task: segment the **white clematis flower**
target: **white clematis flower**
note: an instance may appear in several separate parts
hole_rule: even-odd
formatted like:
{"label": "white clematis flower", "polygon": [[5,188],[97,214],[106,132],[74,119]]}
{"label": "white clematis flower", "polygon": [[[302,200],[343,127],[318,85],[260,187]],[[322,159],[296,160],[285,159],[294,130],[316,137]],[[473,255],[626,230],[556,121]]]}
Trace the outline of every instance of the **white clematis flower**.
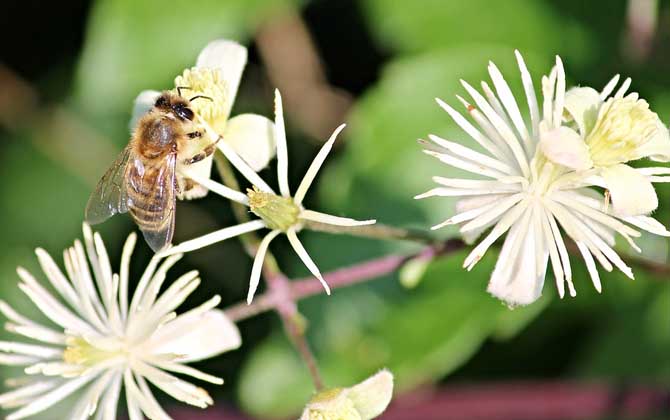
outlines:
{"label": "white clematis flower", "polygon": [[[182,74],[176,77],[174,91],[187,98],[194,98],[200,95],[211,99],[202,98],[193,100],[190,105],[191,109],[212,128],[216,136],[205,135],[190,141],[187,150],[180,150],[180,156],[193,156],[200,152],[219,137],[231,147],[256,171],[263,169],[274,156],[275,144],[273,122],[265,117],[254,114],[243,114],[229,118],[247,59],[247,49],[236,42],[225,40],[217,40],[208,44],[198,56],[195,67],[184,70]],[[210,178],[213,156],[210,156],[199,162],[188,165],[179,164],[177,178],[180,189],[180,199],[191,199],[203,197],[207,192],[207,188],[190,181],[189,173],[201,178]],[[149,90],[141,92],[136,99],[131,126],[132,131],[141,116],[151,108],[161,92]]]}
{"label": "white clematis flower", "polygon": [[[225,143],[220,142],[221,150],[225,156],[245,177],[253,186],[246,195],[216,182],[192,174],[193,180],[226,198],[248,206],[260,219],[225,228],[182,243],[166,250],[161,255],[169,255],[191,251],[240,235],[265,228],[271,230],[260,242],[254,261],[250,281],[250,286],[247,300],[250,304],[259,283],[265,255],[272,240],[282,233],[286,235],[291,246],[312,274],[319,279],[329,295],[330,290],[317,267],[299,240],[297,234],[304,226],[305,222],[315,222],[329,225],[350,227],[374,224],[375,220],[360,221],[305,209],[302,204],[306,194],[331,149],[338,135],[345,128],[344,124],[339,126],[320,150],[305,174],[294,195],[291,195],[288,183],[288,160],[285,128],[280,92],[275,90],[275,131],[279,189],[281,194],[276,194],[258,174]],[[207,130],[211,131],[206,122],[202,122]]]}
{"label": "white clematis flower", "polygon": [[670,162],[670,135],[658,116],[649,109],[649,105],[635,93],[626,94],[631,82],[628,78],[614,95],[610,96],[620,79],[617,74],[600,93],[589,87],[579,87],[571,89],[566,93],[565,100],[566,121],[571,127],[563,126],[550,130],[545,130],[540,143],[546,156],[554,162],[579,171],[596,168],[593,183],[609,190],[614,212],[621,215],[649,214],[658,207],[658,199],[650,180],[625,163],[647,157],[659,161]]}
{"label": "white clematis flower", "polygon": [[148,384],[152,385],[180,401],[203,408],[214,403],[206,391],[173,375],[180,374],[215,384],[223,384],[221,379],[189,367],[186,363],[205,359],[240,346],[241,341],[238,329],[220,310],[214,309],[221,300],[218,296],[191,310],[178,315],[174,311],[198,287],[200,280],[196,271],[183,275],[163,292],[159,293],[169,269],[181,256],[175,256],[166,260],[159,266],[160,258],[154,257],[146,269],[130,302],[128,296],[130,258],[136,241],[136,234],[130,235],[123,249],[120,273],[113,273],[106,249],[100,236],[84,224],[84,244],[78,241],[65,252],[65,274],[44,250],[38,249],[36,253],[43,271],[57,295],[53,295],[22,267],[17,270],[21,280],[19,287],[56,326],[42,325],[22,315],[4,302],[0,300],[0,312],[9,320],[6,329],[31,341],[0,341],[0,364],[23,367],[28,376],[17,381],[21,386],[0,396],[0,407],[18,409],[7,416],[8,420],[22,419],[44,411],[82,388],[82,396],[67,419],[84,420],[94,415],[96,419],[115,420],[120,392],[124,388],[130,420],[142,420],[144,415],[155,420],[170,420],[157,402]]}
{"label": "white clematis flower", "polygon": [[385,411],[391,400],[393,392],[393,375],[387,370],[383,370],[351,388],[338,388],[320,392],[308,403],[302,414],[300,420],[370,420],[379,416]]}
{"label": "white clematis flower", "polygon": [[[431,134],[434,145],[429,145],[425,152],[452,166],[477,175],[475,179],[434,177],[440,186],[416,197],[443,196],[462,197],[457,204],[457,214],[433,228],[456,224],[467,241],[472,242],[488,229],[493,228],[465,259],[464,267],[471,270],[496,240],[507,233],[488,287],[490,293],[511,305],[527,305],[540,298],[549,259],[552,266],[559,295],[564,296],[566,282],[570,295],[575,295],[569,258],[560,227],[575,242],[587,266],[594,286],[600,292],[601,284],[595,261],[608,271],[616,267],[632,279],[634,274],[613,249],[616,232],[625,238],[635,250],[640,250],[631,239],[641,234],[634,227],[659,235],[670,236],[669,232],[655,219],[642,215],[610,214],[605,198],[592,187],[598,169],[586,169],[592,156],[586,156],[576,147],[572,150],[561,150],[557,138],[571,145],[580,145],[576,136],[564,136],[563,115],[568,102],[565,93],[565,75],[560,57],[549,75],[542,78],[543,99],[541,109],[538,103],[531,76],[518,50],[516,54],[530,116],[530,128],[526,124],[511,90],[496,66],[491,62],[489,70],[495,92],[483,81],[484,96],[466,82],[462,82],[475,104],[458,97],[478,126],[470,122],[450,106],[438,99],[439,104],[461,128],[481,146],[481,152]],[[640,174],[654,181],[663,181],[668,172],[653,168]],[[558,162],[573,159],[581,171],[548,160],[544,153],[551,153]],[[627,180],[635,183],[636,175],[620,174]],[[548,140],[551,144],[542,144],[539,139]]]}

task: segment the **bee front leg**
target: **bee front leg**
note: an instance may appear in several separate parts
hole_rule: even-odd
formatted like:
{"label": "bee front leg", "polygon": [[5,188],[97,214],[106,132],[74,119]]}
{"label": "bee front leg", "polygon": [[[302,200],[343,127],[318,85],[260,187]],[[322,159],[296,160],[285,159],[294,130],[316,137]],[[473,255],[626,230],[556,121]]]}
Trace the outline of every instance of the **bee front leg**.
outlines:
{"label": "bee front leg", "polygon": [[[184,160],[182,164],[190,165],[201,161],[213,154],[216,149],[216,144],[223,138],[219,135],[215,141],[209,145],[205,147],[202,151],[196,154],[190,158]],[[193,132],[196,133],[198,132]]]}
{"label": "bee front leg", "polygon": [[187,135],[189,138],[190,139],[194,139],[202,137],[202,132],[198,131],[194,131],[187,134]]}

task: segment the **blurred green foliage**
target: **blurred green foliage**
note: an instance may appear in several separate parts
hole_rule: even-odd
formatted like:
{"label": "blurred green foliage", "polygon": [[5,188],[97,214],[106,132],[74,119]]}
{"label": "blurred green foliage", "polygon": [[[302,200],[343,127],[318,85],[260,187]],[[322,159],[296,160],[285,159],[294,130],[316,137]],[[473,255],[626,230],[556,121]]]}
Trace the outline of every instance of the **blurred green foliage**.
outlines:
{"label": "blurred green foliage", "polygon": [[[446,197],[417,201],[411,198],[431,187],[431,176],[459,174],[420,152],[416,140],[432,133],[467,144],[473,143],[433,101],[437,96],[459,109],[455,94],[463,94],[459,78],[475,85],[485,79],[488,60],[496,62],[519,99],[523,97],[513,49],[522,51],[536,83],[550,69],[555,53],[563,56],[570,82],[603,86],[614,73],[633,74],[635,87],[667,121],[670,110],[669,58],[663,54],[638,67],[624,62],[619,42],[625,2],[493,1],[423,1],[361,0],[346,3],[361,9],[371,40],[370,47],[387,55],[378,79],[355,100],[338,155],[332,157],[319,179],[318,189],[308,199],[312,208],[359,218],[375,217],[384,223],[424,229],[453,215],[454,202]],[[551,273],[547,275],[544,297],[530,307],[510,310],[484,292],[496,256],[493,248],[471,273],[461,269],[464,252],[430,263],[415,288],[405,289],[394,276],[306,300],[299,307],[309,321],[308,334],[329,386],[349,386],[385,365],[395,372],[399,390],[455,377],[460,379],[545,377],[603,378],[615,381],[670,381],[670,282],[637,266],[635,283],[616,273],[602,273],[604,294],[594,292],[580,260],[573,259],[578,297],[557,300]],[[128,138],[127,123],[133,99],[140,90],[169,88],[175,75],[193,64],[199,50],[212,38],[227,37],[250,43],[257,24],[276,17],[284,7],[319,7],[320,1],[207,0],[194,2],[151,0],[96,0],[90,13],[84,45],[76,69],[71,94],[63,106],[111,139],[109,146],[119,150]],[[43,154],[34,137],[45,132],[27,127],[4,138],[11,139],[0,154],[0,173],[13,182],[0,183],[4,240],[0,242],[0,272],[4,276],[2,299],[16,299],[14,266],[21,264],[38,272],[31,250],[39,244],[55,255],[80,234],[82,210],[94,179],[85,179],[51,155]],[[217,368],[226,374],[225,394],[254,416],[273,417],[294,416],[313,392],[307,371],[281,331],[281,325],[272,314],[240,325],[246,341],[242,350]],[[182,265],[202,271],[207,282],[198,298],[221,292],[228,303],[244,298],[249,266],[237,245],[227,244],[190,254]],[[392,252],[409,252],[418,248],[406,243],[383,242],[306,232],[306,246],[323,271]],[[199,203],[179,203],[178,234],[185,238],[233,223],[228,207],[211,197]],[[132,227],[121,217],[101,227],[114,261],[118,261],[122,239]],[[306,167],[314,151],[295,129],[288,137],[291,156],[304,158],[291,167]],[[293,276],[307,273],[282,240],[272,245],[284,269]],[[667,225],[670,220],[670,190],[660,186],[661,206],[655,216]],[[240,102],[244,106],[270,100],[246,88],[244,80]],[[667,261],[667,243],[646,242],[655,261]],[[91,156],[101,173],[114,156]],[[357,58],[347,56],[345,65],[355,70]],[[447,238],[456,235],[454,228],[439,232]],[[270,102],[259,107],[271,112]],[[611,7],[612,14],[596,14]]]}

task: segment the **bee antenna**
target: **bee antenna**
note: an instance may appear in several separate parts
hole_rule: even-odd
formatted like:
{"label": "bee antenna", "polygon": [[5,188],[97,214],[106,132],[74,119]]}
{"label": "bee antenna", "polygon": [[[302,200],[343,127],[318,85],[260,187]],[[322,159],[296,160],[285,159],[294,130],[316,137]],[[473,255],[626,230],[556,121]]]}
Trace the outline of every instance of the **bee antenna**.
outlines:
{"label": "bee antenna", "polygon": [[188,86],[177,86],[176,88],[179,96],[181,97],[181,90],[192,90],[192,88]]}
{"label": "bee antenna", "polygon": [[197,95],[189,99],[189,103],[190,102],[196,99],[201,98],[207,99],[213,102],[213,98],[209,97],[210,96],[201,95]]}

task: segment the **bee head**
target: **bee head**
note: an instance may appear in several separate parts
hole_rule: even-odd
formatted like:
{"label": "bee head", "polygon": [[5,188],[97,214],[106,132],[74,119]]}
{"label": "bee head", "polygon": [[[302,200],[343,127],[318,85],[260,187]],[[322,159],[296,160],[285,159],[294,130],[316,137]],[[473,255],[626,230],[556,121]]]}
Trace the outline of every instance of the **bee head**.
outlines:
{"label": "bee head", "polygon": [[156,99],[154,106],[163,111],[172,113],[181,120],[185,120],[192,121],[194,117],[193,111],[189,108],[188,101],[181,97],[167,92],[165,92]]}

